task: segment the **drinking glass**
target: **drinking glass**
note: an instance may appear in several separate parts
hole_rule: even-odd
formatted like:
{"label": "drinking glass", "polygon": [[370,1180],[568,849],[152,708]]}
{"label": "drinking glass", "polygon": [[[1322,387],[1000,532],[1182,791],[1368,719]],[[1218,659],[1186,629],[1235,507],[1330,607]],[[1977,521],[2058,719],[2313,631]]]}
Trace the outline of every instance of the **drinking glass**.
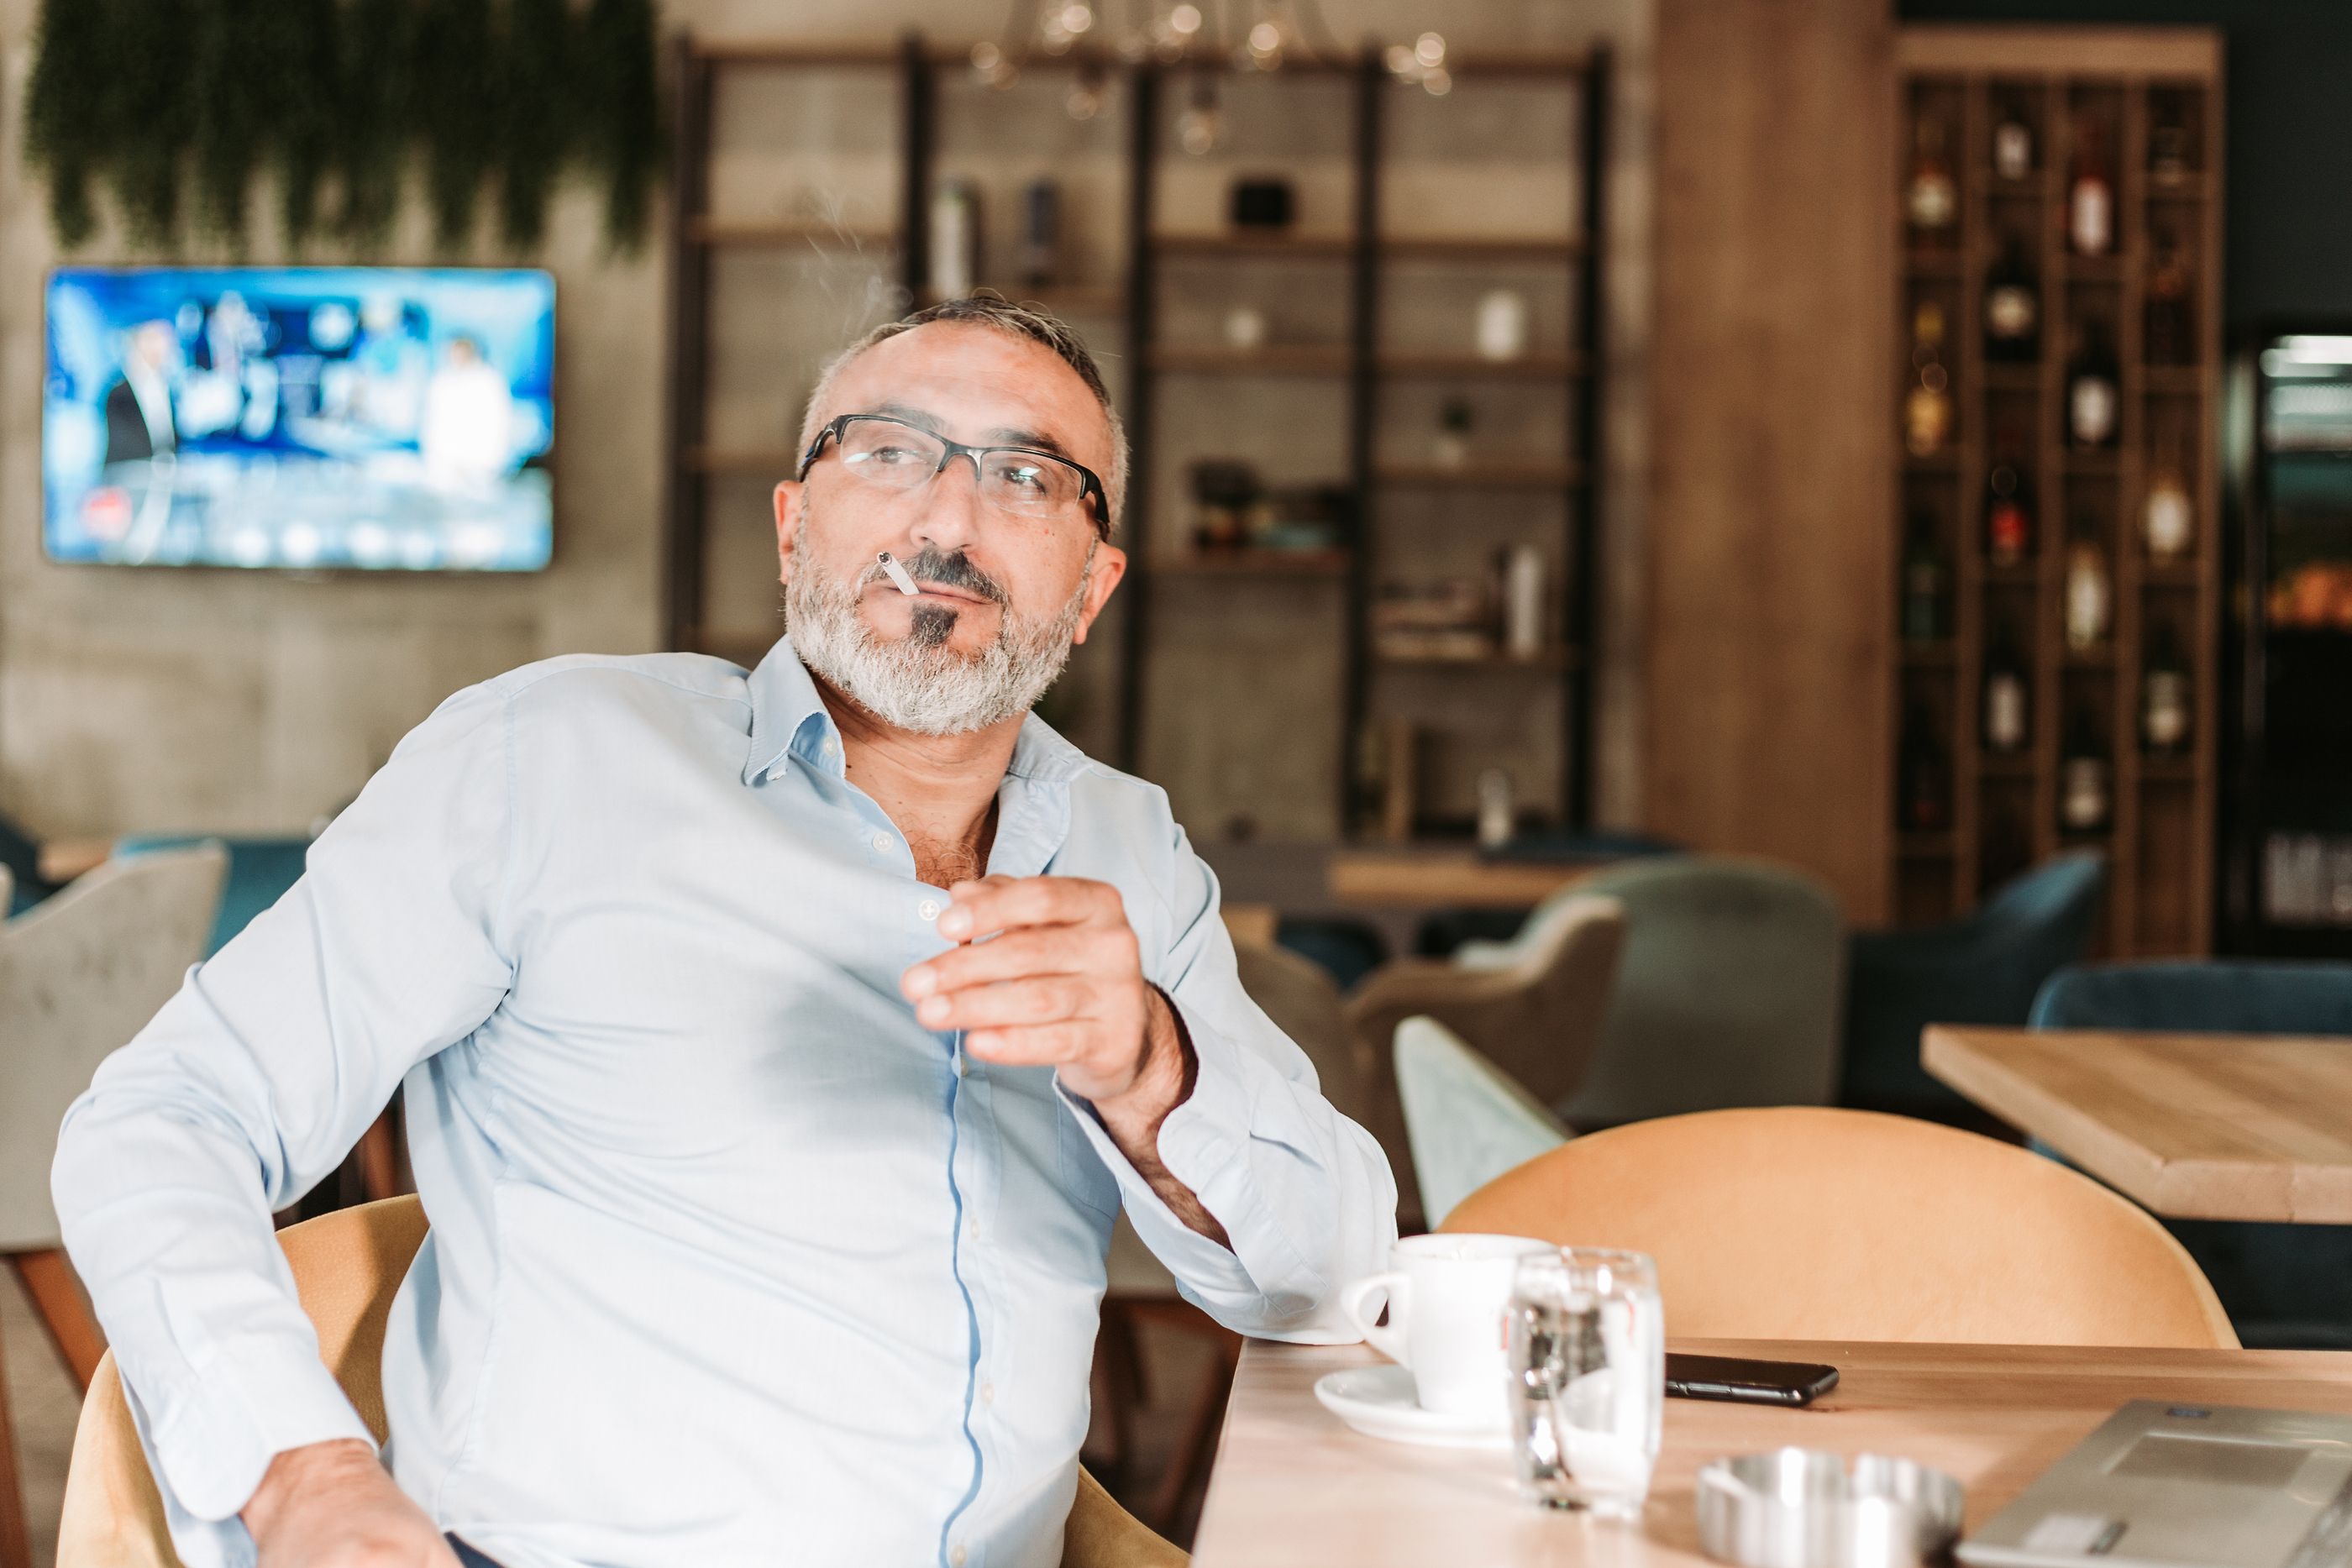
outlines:
{"label": "drinking glass", "polygon": [[1643,1253],[1601,1249],[1565,1248],[1521,1259],[1516,1267],[1507,1327],[1511,1426],[1520,1479],[1527,1492],[1546,1507],[1586,1510],[1603,1518],[1635,1520],[1642,1511],[1660,1444],[1664,1396],[1664,1319],[1654,1261]]}

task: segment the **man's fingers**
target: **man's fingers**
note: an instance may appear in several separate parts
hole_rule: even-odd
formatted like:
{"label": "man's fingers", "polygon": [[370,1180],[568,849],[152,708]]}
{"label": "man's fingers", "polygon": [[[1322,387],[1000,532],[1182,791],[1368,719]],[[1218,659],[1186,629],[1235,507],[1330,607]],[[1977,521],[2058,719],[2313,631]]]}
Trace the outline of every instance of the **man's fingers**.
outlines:
{"label": "man's fingers", "polygon": [[1080,1059],[1092,1039],[1088,1024],[1061,1022],[966,1031],[963,1046],[968,1052],[992,1064],[1007,1066],[1058,1065]]}
{"label": "man's fingers", "polygon": [[934,1030],[970,1030],[1014,1025],[1037,1025],[1083,1017],[1092,998],[1092,987],[1073,977],[1055,976],[1022,978],[965,988],[955,992],[925,998],[916,1008],[918,1020]]}
{"label": "man's fingers", "polygon": [[986,942],[956,946],[910,967],[902,977],[901,990],[911,1001],[996,981],[1056,975],[1073,975],[1122,968],[1122,957],[1131,966],[1132,936],[1117,927],[1025,927],[1004,933]]}
{"label": "man's fingers", "polygon": [[1106,883],[1076,878],[1045,876],[1020,878],[992,876],[950,888],[950,907],[940,915],[936,927],[943,937],[955,941],[976,940],[990,934],[1029,925],[1074,925],[1123,911],[1116,890]]}

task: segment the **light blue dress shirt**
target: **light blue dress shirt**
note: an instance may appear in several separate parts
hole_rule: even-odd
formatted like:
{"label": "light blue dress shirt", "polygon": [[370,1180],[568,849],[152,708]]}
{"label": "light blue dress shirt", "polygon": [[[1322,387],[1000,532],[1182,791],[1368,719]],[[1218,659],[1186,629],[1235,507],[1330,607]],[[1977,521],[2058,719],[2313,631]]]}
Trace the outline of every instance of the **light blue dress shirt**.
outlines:
{"label": "light blue dress shirt", "polygon": [[1394,1182],[1376,1144],[1322,1099],[1309,1063],[1241,990],[1214,885],[1154,787],[1098,766],[1032,717],[1002,784],[992,872],[1099,878],[1119,889],[1150,977],[1171,997],[1200,1059],[1196,1088],[1162,1127],[1160,1155],[1228,1231],[1230,1250],[1184,1228],[1046,1069],[990,1067],[916,1021],[898,986],[906,967],[939,951],[943,891],[919,883],[904,837],[844,772],[838,733],[787,643],[751,673],[698,655],[555,659],[457,694],[417,729],[310,852],[307,874],[105,1063],[62,1127],[53,1186],[68,1246],[113,1344],[182,1557],[194,1568],[253,1560],[238,1511],[277,1451],[366,1430],[320,1360],[268,1218],[332,1168],[402,1084],[412,1160],[432,1231],[394,1303],[383,1364],[394,1476],[436,1521],[512,1568],[700,1568],[774,1563],[1053,1568],[1074,1491],[1108,1233],[1120,1206],[1192,1301],[1241,1333],[1313,1343],[1355,1338],[1332,1306],[1340,1283],[1383,1266],[1394,1231]]}

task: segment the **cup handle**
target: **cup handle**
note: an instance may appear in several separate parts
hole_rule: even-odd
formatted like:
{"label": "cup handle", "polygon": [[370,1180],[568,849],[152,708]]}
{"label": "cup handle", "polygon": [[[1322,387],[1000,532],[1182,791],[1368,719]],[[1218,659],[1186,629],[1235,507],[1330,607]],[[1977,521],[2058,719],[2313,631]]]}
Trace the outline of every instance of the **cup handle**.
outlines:
{"label": "cup handle", "polygon": [[[1403,1321],[1410,1303],[1411,1278],[1403,1272],[1385,1272],[1360,1279],[1341,1291],[1340,1303],[1343,1313],[1370,1344],[1397,1364],[1410,1367]],[[1381,1290],[1387,1293],[1389,1323],[1382,1327],[1364,1309],[1365,1298]]]}

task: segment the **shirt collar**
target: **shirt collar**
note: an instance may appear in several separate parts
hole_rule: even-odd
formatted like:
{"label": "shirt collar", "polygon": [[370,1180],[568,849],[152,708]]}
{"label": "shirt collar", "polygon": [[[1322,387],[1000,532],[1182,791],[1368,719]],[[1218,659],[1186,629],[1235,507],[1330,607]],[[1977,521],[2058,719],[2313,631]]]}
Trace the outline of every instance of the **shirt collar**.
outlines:
{"label": "shirt collar", "polygon": [[[755,783],[798,747],[813,751],[830,741],[826,769],[838,777],[843,766],[835,727],[813,679],[786,637],[778,639],[748,680],[753,714],[751,741],[742,777],[747,785]],[[1043,783],[1066,783],[1087,765],[1087,756],[1033,713],[1024,720],[1007,774]]]}

